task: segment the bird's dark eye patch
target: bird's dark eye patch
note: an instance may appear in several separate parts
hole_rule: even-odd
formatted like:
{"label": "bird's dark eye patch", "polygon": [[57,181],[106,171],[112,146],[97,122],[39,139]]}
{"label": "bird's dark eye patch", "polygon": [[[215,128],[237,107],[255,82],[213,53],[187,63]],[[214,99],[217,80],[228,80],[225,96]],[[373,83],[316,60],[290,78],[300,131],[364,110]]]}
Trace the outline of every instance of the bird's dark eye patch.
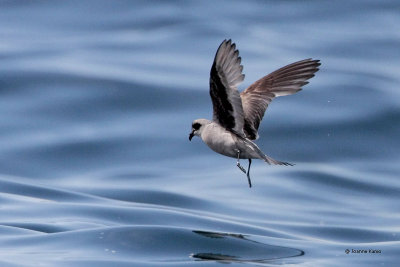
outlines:
{"label": "bird's dark eye patch", "polygon": [[201,124],[199,123],[194,123],[192,126],[193,129],[198,130],[201,126]]}

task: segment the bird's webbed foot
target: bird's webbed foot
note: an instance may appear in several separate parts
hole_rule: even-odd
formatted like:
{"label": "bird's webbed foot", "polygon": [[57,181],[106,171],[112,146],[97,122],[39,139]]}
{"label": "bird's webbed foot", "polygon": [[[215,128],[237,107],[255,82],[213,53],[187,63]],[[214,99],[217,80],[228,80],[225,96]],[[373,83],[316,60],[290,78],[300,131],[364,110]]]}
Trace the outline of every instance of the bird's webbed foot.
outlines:
{"label": "bird's webbed foot", "polygon": [[242,166],[241,165],[239,161],[240,155],[240,150],[238,150],[237,153],[238,154],[237,161],[237,166],[242,172],[246,174],[247,173],[244,167]]}

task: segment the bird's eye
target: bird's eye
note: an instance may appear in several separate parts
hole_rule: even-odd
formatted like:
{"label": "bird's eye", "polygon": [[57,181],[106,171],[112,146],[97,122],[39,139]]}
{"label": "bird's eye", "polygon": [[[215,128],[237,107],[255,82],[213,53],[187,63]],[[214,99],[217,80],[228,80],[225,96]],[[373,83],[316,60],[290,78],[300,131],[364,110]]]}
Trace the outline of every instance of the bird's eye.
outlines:
{"label": "bird's eye", "polygon": [[200,127],[201,126],[200,123],[194,123],[192,126],[193,129],[198,130]]}

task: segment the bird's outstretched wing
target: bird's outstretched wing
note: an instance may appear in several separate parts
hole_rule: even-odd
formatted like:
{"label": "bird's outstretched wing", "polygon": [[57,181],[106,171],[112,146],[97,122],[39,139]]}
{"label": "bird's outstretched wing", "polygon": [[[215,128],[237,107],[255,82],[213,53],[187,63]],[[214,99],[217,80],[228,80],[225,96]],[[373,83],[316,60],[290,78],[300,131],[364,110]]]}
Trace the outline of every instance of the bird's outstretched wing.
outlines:
{"label": "bird's outstretched wing", "polygon": [[317,72],[320,65],[319,60],[306,59],[291,64],[281,68],[258,80],[251,85],[244,91],[240,95],[242,102],[244,117],[244,131],[247,138],[254,140],[258,138],[258,128],[260,123],[269,104],[275,97],[293,94],[301,90],[301,87],[307,84],[307,80],[313,77],[315,72]]}
{"label": "bird's outstretched wing", "polygon": [[229,40],[224,40],[219,47],[216,53],[210,73],[210,94],[213,105],[213,120],[225,128],[239,135],[244,137],[244,133],[243,129],[244,125],[244,114],[242,106],[242,100],[236,86],[244,80],[244,75],[242,72],[243,67],[241,64],[241,59],[234,43]]}

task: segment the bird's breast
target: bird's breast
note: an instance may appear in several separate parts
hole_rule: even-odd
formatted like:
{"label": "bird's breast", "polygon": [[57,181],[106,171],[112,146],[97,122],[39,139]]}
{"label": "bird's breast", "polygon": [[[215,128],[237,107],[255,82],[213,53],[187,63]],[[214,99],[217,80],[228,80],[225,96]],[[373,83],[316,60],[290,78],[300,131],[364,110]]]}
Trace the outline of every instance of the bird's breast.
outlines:
{"label": "bird's breast", "polygon": [[215,124],[213,125],[211,124],[206,127],[203,132],[201,136],[202,140],[214,151],[223,155],[235,158],[237,157],[237,148],[236,141],[234,137],[234,134],[226,130],[220,126]]}

